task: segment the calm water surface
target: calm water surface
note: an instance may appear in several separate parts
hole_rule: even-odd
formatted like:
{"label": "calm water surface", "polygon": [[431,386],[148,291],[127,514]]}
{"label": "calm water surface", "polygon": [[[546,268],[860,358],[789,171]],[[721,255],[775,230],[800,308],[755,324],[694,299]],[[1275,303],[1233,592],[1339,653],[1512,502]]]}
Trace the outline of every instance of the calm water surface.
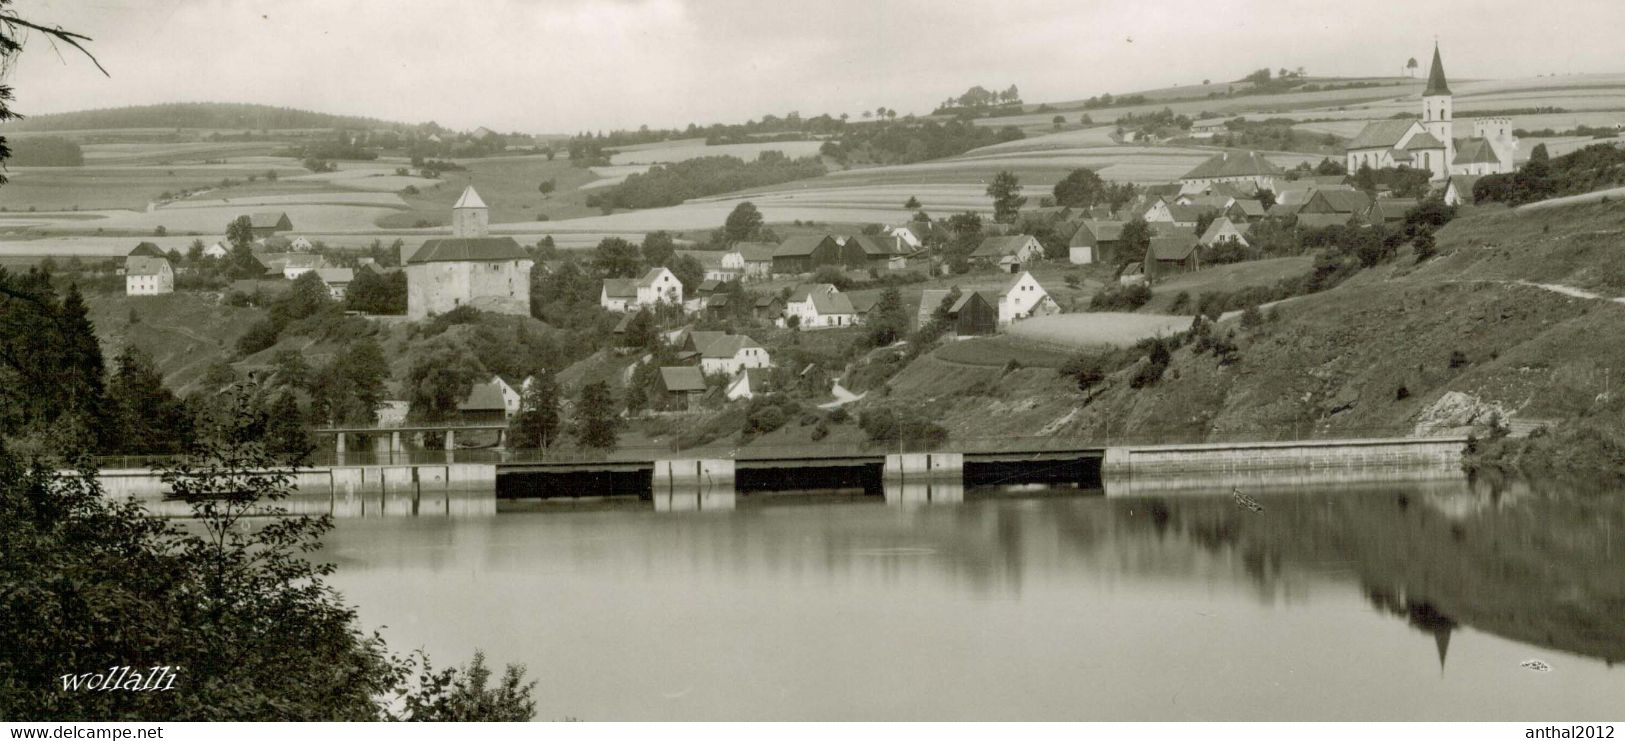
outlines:
{"label": "calm water surface", "polygon": [[[1618,496],[1473,488],[1457,483],[1256,495],[1265,512],[1239,510],[1226,494],[1123,498],[1011,495],[952,504],[902,507],[881,502],[747,498],[732,512],[551,511],[448,520],[347,520],[330,536],[326,556],[341,565],[334,582],[399,652],[421,646],[443,663],[465,661],[477,646],[496,662],[523,661],[538,681],[539,719],[1618,719],[1625,710],[1625,568],[1625,511]],[[1551,665],[1548,673],[1520,667],[1529,658]]]}

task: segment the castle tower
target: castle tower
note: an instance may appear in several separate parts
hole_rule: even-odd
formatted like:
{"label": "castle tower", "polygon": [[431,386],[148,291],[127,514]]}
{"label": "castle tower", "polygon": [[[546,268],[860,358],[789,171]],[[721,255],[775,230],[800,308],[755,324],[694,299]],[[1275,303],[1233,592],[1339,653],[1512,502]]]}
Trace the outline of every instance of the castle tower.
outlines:
{"label": "castle tower", "polygon": [[488,236],[489,209],[470,184],[453,207],[452,234],[453,238],[482,238]]}
{"label": "castle tower", "polygon": [[1445,174],[1449,174],[1449,166],[1455,159],[1455,146],[1453,134],[1453,107],[1452,94],[1448,87],[1439,49],[1436,43],[1427,85],[1423,93],[1423,126],[1433,136],[1445,145]]}

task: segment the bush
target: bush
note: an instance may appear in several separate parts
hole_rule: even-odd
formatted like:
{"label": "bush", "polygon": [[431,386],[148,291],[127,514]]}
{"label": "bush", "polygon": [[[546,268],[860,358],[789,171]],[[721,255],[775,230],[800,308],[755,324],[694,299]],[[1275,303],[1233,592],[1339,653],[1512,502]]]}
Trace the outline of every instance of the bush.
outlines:
{"label": "bush", "polygon": [[1073,378],[1079,391],[1085,391],[1100,383],[1106,377],[1107,369],[1103,359],[1098,355],[1082,353],[1074,356],[1063,364],[1059,371],[1060,375]]}
{"label": "bush", "polygon": [[1092,311],[1133,311],[1143,306],[1150,301],[1152,294],[1151,290],[1148,286],[1141,284],[1111,287],[1093,296],[1090,301],[1088,309]]}
{"label": "bush", "polygon": [[1260,326],[1265,322],[1264,317],[1257,304],[1246,308],[1243,312],[1240,319],[1241,325],[1245,328],[1252,329]]}
{"label": "bush", "polygon": [[246,356],[262,351],[274,345],[277,341],[280,330],[272,320],[262,319],[253,324],[238,340],[236,345],[239,355]]}

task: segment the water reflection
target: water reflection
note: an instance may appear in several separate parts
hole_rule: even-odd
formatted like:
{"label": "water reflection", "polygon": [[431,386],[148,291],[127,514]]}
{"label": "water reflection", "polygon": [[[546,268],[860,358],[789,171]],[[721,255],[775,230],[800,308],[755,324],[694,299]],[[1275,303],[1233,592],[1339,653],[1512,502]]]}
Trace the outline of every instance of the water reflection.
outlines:
{"label": "water reflection", "polygon": [[[887,490],[885,498],[770,498],[686,494],[633,510],[501,515],[490,519],[342,522],[329,553],[341,563],[337,584],[400,644],[464,655],[478,645],[495,657],[527,661],[543,675],[544,718],[1206,718],[1343,719],[1599,717],[1625,692],[1625,674],[1609,670],[1625,651],[1625,517],[1616,495],[1461,480],[1343,487],[1338,491],[1250,490],[1263,512],[1237,508],[1224,489],[1119,497],[973,493],[951,487]],[[1518,662],[1538,656],[1557,667],[1550,675],[1518,669]]]}

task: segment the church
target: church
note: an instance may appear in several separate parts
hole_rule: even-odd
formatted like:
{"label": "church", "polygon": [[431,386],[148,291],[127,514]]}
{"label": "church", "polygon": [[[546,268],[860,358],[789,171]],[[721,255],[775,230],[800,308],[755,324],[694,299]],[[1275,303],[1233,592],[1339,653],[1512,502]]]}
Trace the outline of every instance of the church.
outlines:
{"label": "church", "polygon": [[453,207],[452,237],[428,239],[404,261],[407,278],[408,317],[415,320],[448,312],[463,305],[489,312],[525,315],[530,314],[530,272],[535,261],[512,237],[493,237],[488,235],[489,209],[474,189],[469,185]]}
{"label": "church", "polygon": [[1370,123],[1346,147],[1346,165],[1351,174],[1366,166],[1375,169],[1404,166],[1431,171],[1431,180],[1440,181],[1455,175],[1482,175],[1513,172],[1517,146],[1509,117],[1480,118],[1472,121],[1473,137],[1455,138],[1452,94],[1448,86],[1439,50],[1436,44],[1426,88],[1422,95],[1422,119],[1381,120]]}

